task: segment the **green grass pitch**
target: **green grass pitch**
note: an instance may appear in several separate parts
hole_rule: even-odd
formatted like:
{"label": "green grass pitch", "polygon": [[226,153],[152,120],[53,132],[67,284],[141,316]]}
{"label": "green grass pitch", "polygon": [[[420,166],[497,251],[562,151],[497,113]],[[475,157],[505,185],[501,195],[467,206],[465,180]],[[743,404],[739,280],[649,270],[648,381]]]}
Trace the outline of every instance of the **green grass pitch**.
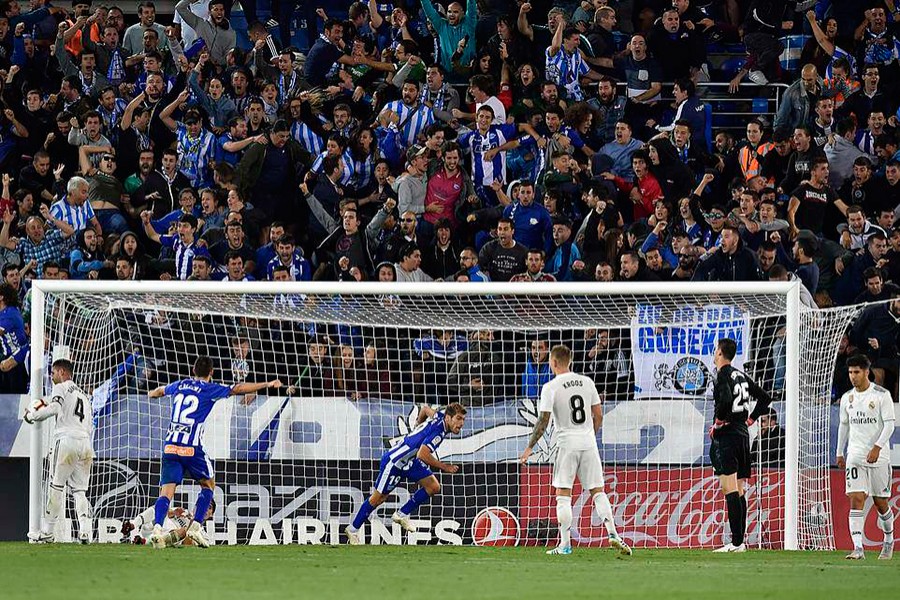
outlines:
{"label": "green grass pitch", "polygon": [[848,598],[893,598],[900,587],[900,561],[879,561],[873,551],[864,562],[845,561],[842,553],[752,551],[745,554],[719,555],[704,551],[668,550],[637,550],[632,557],[620,557],[608,549],[578,548],[572,556],[545,556],[543,548],[406,547],[250,546],[154,550],[146,546],[116,545],[30,545],[23,543],[0,543],[0,598],[89,600],[105,598],[171,598],[254,599],[271,598],[438,599],[539,598],[561,600],[572,598],[775,598],[833,600]]}

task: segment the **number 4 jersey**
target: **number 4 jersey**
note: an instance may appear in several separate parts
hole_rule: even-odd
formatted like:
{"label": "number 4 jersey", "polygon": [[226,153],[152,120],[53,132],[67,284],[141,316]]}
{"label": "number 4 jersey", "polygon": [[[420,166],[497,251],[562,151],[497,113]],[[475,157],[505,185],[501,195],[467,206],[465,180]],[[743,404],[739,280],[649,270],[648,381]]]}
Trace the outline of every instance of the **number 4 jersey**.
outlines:
{"label": "number 4 jersey", "polygon": [[596,387],[590,378],[570,372],[557,376],[542,387],[540,403],[538,409],[539,413],[547,412],[551,413],[559,448],[569,450],[581,450],[597,448],[596,435],[594,429],[591,407],[601,403]]}
{"label": "number 4 jersey", "polygon": [[[717,435],[732,433],[737,433],[749,438],[746,420],[751,416],[755,419],[762,414],[766,414],[772,398],[744,373],[729,364],[722,367],[719,371],[714,385],[715,419],[726,423]],[[756,399],[757,403],[751,415],[750,405],[752,399]]]}
{"label": "number 4 jersey", "polygon": [[56,439],[67,438],[76,438],[91,439],[93,427],[92,409],[91,400],[72,380],[53,385],[50,396],[50,402],[59,404],[60,408],[56,415],[56,426],[54,434]]}
{"label": "number 4 jersey", "polygon": [[193,447],[202,449],[204,428],[206,420],[216,402],[232,395],[232,387],[196,379],[187,379],[168,384],[164,391],[166,396],[172,397],[172,406],[171,419],[165,439],[165,443]]}

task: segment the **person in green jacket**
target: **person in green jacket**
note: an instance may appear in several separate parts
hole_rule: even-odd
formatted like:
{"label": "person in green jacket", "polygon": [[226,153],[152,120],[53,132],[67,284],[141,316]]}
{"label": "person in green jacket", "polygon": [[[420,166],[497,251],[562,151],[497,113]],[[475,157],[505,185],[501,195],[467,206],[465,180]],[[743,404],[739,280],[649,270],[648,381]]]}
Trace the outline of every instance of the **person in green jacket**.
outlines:
{"label": "person in green jacket", "polygon": [[448,6],[446,19],[438,13],[432,0],[422,0],[422,9],[437,34],[440,45],[441,66],[449,73],[453,73],[452,57],[461,39],[468,37],[469,41],[460,60],[461,64],[467,64],[474,58],[475,44],[475,35],[477,20],[477,9],[476,0],[468,0],[465,10],[459,2],[453,2]]}

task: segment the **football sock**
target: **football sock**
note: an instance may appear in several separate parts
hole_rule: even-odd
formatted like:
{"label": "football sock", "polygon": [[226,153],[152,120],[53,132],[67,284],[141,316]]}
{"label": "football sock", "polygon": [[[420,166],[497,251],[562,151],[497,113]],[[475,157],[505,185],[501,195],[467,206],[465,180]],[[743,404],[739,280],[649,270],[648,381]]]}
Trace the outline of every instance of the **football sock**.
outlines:
{"label": "football sock", "polygon": [[426,490],[423,488],[419,488],[414,494],[403,506],[399,511],[401,514],[408,516],[412,514],[420,505],[428,501],[430,497]]}
{"label": "football sock", "polygon": [[134,526],[134,531],[139,534],[145,525],[152,524],[155,516],[155,507],[151,507],[146,509],[135,518],[132,523]]}
{"label": "football sock", "polygon": [[739,546],[743,543],[743,531],[741,530],[742,522],[742,510],[740,496],[737,491],[725,495],[729,523],[732,537],[732,545]]}
{"label": "football sock", "polygon": [[350,529],[352,531],[358,531],[359,529],[375,509],[367,498],[361,506],[354,517]]}
{"label": "football sock", "polygon": [[559,527],[560,540],[559,547],[567,547],[571,546],[570,529],[573,519],[571,497],[567,496],[557,496],[556,501],[557,505],[556,510]]}
{"label": "football sock", "polygon": [[742,539],[746,539],[747,534],[748,512],[748,506],[747,501],[746,494],[740,496],[741,506],[741,525]]}
{"label": "football sock", "polygon": [[168,513],[170,503],[170,499],[164,496],[160,496],[155,503],[154,514],[154,524],[162,526],[164,523]]}
{"label": "football sock", "polygon": [[862,543],[864,520],[864,511],[851,509],[849,512],[849,528],[851,537],[855,550],[863,550],[863,541]]}
{"label": "football sock", "polygon": [[213,490],[205,488],[200,491],[195,508],[194,515],[194,522],[203,523],[213,498]]}
{"label": "football sock", "polygon": [[76,513],[79,524],[79,535],[88,539],[92,539],[92,508],[90,502],[88,501],[84,490],[73,491]]}
{"label": "football sock", "polygon": [[879,515],[879,525],[884,534],[884,542],[888,544],[893,543],[893,535],[894,515],[890,508],[888,508],[887,512]]}
{"label": "football sock", "polygon": [[42,532],[48,534],[53,534],[58,520],[62,514],[65,506],[65,498],[63,488],[50,483],[49,487],[47,504],[44,517],[44,526],[47,528]]}
{"label": "football sock", "polygon": [[609,536],[614,537],[618,537],[614,521],[611,505],[606,492],[601,492],[593,496],[595,510],[597,514],[606,528]]}

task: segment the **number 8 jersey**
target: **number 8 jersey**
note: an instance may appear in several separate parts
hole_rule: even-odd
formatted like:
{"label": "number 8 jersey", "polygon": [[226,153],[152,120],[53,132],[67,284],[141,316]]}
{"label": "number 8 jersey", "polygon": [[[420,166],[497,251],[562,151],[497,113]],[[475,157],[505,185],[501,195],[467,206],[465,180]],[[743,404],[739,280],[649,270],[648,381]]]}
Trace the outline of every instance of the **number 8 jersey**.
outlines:
{"label": "number 8 jersey", "polygon": [[165,387],[164,394],[172,398],[172,409],[170,422],[165,439],[165,443],[194,447],[202,450],[205,422],[216,402],[232,395],[232,387],[210,382],[194,379],[187,379],[171,383]]}
{"label": "number 8 jersey", "polygon": [[540,403],[538,409],[539,413],[548,412],[552,415],[558,447],[565,450],[581,450],[597,448],[596,435],[594,429],[591,406],[602,404],[593,380],[585,376],[569,372],[556,377],[542,386]]}

